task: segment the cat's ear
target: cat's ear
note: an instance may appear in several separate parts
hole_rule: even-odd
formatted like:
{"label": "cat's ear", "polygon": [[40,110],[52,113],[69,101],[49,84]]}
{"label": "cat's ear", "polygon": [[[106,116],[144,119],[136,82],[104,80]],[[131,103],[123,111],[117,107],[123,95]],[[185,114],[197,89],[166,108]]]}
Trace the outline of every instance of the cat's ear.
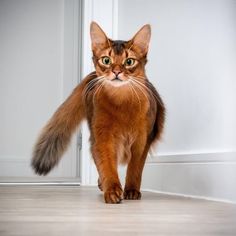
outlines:
{"label": "cat's ear", "polygon": [[137,48],[141,54],[146,55],[148,51],[149,44],[151,36],[151,26],[148,24],[146,24],[139,30],[131,40],[133,45],[132,47]]}
{"label": "cat's ear", "polygon": [[92,49],[93,51],[99,48],[103,48],[107,46],[109,40],[104,32],[99,25],[95,22],[91,22],[90,29],[90,33],[92,44]]}

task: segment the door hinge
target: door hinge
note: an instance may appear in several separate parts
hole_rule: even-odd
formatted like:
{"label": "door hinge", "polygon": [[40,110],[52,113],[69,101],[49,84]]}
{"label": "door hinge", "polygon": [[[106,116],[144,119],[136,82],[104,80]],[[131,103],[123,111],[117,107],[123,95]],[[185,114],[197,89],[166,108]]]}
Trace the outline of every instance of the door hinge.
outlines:
{"label": "door hinge", "polygon": [[83,149],[82,148],[82,134],[80,131],[77,138],[77,145],[79,150]]}

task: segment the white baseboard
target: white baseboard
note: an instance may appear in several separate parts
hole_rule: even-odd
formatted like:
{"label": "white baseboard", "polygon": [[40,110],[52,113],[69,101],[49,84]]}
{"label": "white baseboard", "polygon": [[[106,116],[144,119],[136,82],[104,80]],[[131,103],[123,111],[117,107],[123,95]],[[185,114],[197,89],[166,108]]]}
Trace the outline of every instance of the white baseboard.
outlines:
{"label": "white baseboard", "polygon": [[[228,152],[199,153],[184,153],[172,154],[150,157],[145,165],[142,181],[142,188],[165,193],[184,196],[220,201],[229,202],[236,202],[236,152]],[[98,176],[95,167],[93,163],[90,173],[90,182],[85,184],[96,185]],[[125,174],[125,169],[123,166],[119,171],[119,175],[122,183],[124,186]]]}
{"label": "white baseboard", "polygon": [[[9,181],[4,182],[0,182],[0,187],[3,186],[80,186],[79,180],[78,182],[77,182],[70,179],[67,182],[64,178],[63,180],[58,182],[58,178],[57,180],[50,180],[50,182],[44,182],[46,181],[39,182],[33,181],[35,182],[27,182],[28,180],[27,178],[24,183],[22,179],[21,182],[7,182]],[[70,181],[72,182],[69,182]]]}
{"label": "white baseboard", "polygon": [[167,192],[165,191],[161,191],[150,189],[144,189],[146,188],[140,190],[146,192],[144,191],[151,192],[161,194],[173,196],[177,196],[185,198],[199,199],[200,200],[213,201],[227,203],[232,204],[236,204],[236,201],[231,201],[223,199],[207,197],[202,196],[190,195],[178,193]]}
{"label": "white baseboard", "polygon": [[[236,152],[224,151],[225,152],[199,153],[186,153],[168,154],[150,157],[145,165],[142,181],[142,188],[165,193],[191,197],[230,202],[236,202]],[[98,176],[94,164],[92,164],[90,171],[90,177],[89,185],[96,185]],[[119,171],[119,175],[122,183],[124,186],[125,174],[125,168],[121,167]]]}
{"label": "white baseboard", "polygon": [[79,179],[79,176],[76,175],[76,172],[74,168],[75,166],[74,162],[71,155],[68,155],[61,160],[58,166],[53,169],[47,176],[39,176],[35,174],[31,166],[31,162],[30,158],[27,158],[19,156],[8,156],[6,157],[0,156],[0,182],[52,182],[56,180],[59,181],[63,181],[63,179],[66,179],[66,181],[70,181],[73,179]]}
{"label": "white baseboard", "polygon": [[232,150],[220,151],[214,151],[192,152],[172,153],[166,153],[154,154],[151,149],[147,162],[150,163],[198,163],[203,162],[201,163],[212,162],[236,162],[236,151]]}
{"label": "white baseboard", "polygon": [[[146,189],[168,194],[212,200],[236,203],[236,152],[221,152],[219,153],[202,153],[169,155],[155,156],[149,159],[146,164],[144,170],[142,182],[142,189]],[[34,175],[29,171],[29,164],[27,160],[18,160],[14,159],[0,159],[0,171],[1,175],[5,174],[7,177],[0,177],[0,182],[30,182],[42,182],[55,182],[58,178],[58,176],[51,176],[50,178],[40,177],[36,179]],[[91,168],[89,182],[85,185],[97,185],[97,172],[94,163]],[[124,184],[125,174],[125,168],[120,168],[120,176],[123,184]],[[22,178],[17,177],[9,179],[8,176],[14,176],[14,174],[18,176],[22,173]],[[65,180],[66,174],[64,179],[66,183],[75,181],[69,178]],[[16,173],[16,169],[24,171],[21,173]],[[28,176],[25,176],[26,172]],[[68,174],[67,177],[71,177]]]}
{"label": "white baseboard", "polygon": [[219,153],[198,153],[192,154],[164,155],[159,157],[155,156],[148,161],[145,166],[142,183],[142,188],[165,193],[191,197],[215,200],[227,202],[236,202],[236,152],[221,152]]}

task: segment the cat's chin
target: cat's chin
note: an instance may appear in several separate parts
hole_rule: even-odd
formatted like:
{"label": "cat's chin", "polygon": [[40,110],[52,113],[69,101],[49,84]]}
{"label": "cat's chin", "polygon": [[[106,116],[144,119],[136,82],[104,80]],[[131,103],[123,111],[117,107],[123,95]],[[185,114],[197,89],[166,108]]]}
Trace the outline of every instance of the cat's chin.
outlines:
{"label": "cat's chin", "polygon": [[130,82],[121,80],[115,79],[113,80],[108,80],[107,83],[108,84],[111,86],[119,88],[117,87],[121,87],[128,84]]}

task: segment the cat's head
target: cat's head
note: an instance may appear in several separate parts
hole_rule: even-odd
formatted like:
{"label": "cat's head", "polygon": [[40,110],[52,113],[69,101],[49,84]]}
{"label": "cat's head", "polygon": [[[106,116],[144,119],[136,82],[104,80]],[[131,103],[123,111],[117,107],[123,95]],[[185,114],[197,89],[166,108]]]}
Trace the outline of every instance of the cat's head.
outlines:
{"label": "cat's head", "polygon": [[109,39],[104,32],[97,23],[93,22],[91,24],[90,31],[92,44],[93,60],[96,71],[97,76],[102,78],[108,81],[108,82],[117,86],[123,85],[133,78],[145,78],[145,70],[146,58],[148,50],[149,43],[151,35],[151,30],[150,25],[145,25],[136,33],[132,39],[128,41],[114,40]]}

